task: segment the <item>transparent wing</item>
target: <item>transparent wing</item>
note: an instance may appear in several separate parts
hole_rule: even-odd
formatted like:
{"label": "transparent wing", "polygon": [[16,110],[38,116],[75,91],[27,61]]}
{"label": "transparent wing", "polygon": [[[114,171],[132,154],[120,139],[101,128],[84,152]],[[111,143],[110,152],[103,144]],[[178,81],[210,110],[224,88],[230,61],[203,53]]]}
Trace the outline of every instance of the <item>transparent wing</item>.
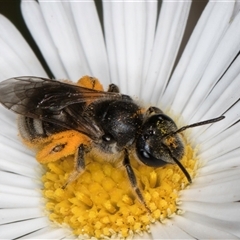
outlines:
{"label": "transparent wing", "polygon": [[44,78],[34,77],[17,77],[0,82],[0,102],[7,108],[18,114],[33,118],[37,118],[42,120],[60,125],[67,129],[74,129],[89,135],[93,138],[99,136],[100,134],[98,127],[88,117],[81,114],[86,104],[92,101],[108,98],[121,99],[123,95],[116,93],[98,91],[63,82]]}

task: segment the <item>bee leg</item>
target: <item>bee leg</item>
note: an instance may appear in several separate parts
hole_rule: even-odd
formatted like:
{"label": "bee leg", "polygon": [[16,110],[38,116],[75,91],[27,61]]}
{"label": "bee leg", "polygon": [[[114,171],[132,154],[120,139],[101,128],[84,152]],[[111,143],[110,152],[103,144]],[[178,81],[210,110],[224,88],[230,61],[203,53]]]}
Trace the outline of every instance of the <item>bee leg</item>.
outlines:
{"label": "bee leg", "polygon": [[73,172],[70,175],[67,181],[63,187],[63,189],[65,189],[69,183],[73,182],[74,181],[84,172],[85,168],[85,159],[84,157],[86,152],[88,152],[88,147],[86,145],[82,144],[78,147],[75,157],[75,164]]}
{"label": "bee leg", "polygon": [[134,172],[130,164],[130,162],[127,150],[125,148],[124,161],[123,159],[123,164],[125,168],[131,185],[137,196],[139,200],[145,207],[149,212],[151,212],[149,208],[148,208],[143,196],[138,186],[136,177]]}
{"label": "bee leg", "polygon": [[120,93],[118,92],[120,92],[118,86],[114,84],[110,84],[108,88],[108,92]]}
{"label": "bee leg", "polygon": [[[108,88],[108,91],[106,92],[119,93],[120,93],[119,87],[118,86],[114,84],[110,84]],[[127,100],[132,100],[132,98],[130,96],[122,94],[122,99]]]}
{"label": "bee leg", "polygon": [[145,115],[148,116],[149,116],[153,113],[154,114],[162,114],[163,113],[162,110],[159,109],[159,108],[152,106],[148,108]]}

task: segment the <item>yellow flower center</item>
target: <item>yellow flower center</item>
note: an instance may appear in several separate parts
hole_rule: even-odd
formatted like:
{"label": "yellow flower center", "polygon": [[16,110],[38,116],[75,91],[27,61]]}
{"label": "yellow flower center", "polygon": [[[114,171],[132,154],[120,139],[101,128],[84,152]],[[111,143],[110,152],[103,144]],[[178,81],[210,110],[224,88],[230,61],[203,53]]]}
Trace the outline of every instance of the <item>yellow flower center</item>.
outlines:
{"label": "yellow flower center", "polygon": [[[124,238],[135,233],[140,233],[144,231],[149,231],[149,225],[155,221],[163,222],[167,218],[171,217],[178,212],[177,200],[179,191],[187,186],[188,182],[185,176],[181,170],[176,164],[172,165],[169,164],[160,168],[152,168],[138,163],[135,159],[131,159],[131,164],[138,179],[138,184],[142,192],[147,205],[151,213],[139,201],[130,185],[125,169],[120,164],[123,159],[119,159],[119,163],[112,164],[101,159],[97,156],[93,159],[89,157],[86,160],[86,169],[82,175],[75,181],[71,183],[64,189],[62,189],[74,167],[73,156],[68,156],[60,161],[53,162],[46,164],[46,172],[42,178],[44,185],[43,194],[47,201],[45,206],[49,212],[49,218],[53,221],[62,224],[68,224],[73,230],[74,234],[98,238],[115,236],[118,238]],[[191,176],[193,177],[196,163],[194,150],[188,145],[185,146],[185,154],[181,162]]]}

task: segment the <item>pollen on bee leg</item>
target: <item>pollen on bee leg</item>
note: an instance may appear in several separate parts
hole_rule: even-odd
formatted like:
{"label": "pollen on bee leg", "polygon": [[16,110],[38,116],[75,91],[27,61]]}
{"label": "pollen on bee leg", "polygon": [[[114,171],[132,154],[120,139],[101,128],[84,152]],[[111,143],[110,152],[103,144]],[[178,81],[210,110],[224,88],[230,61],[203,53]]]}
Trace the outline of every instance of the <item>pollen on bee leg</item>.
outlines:
{"label": "pollen on bee leg", "polygon": [[76,150],[81,143],[85,143],[89,142],[89,138],[85,135],[73,130],[69,130],[58,133],[57,133],[43,140],[45,141],[39,141],[38,144],[38,149],[39,149],[36,155],[36,159],[41,163],[46,163],[53,162],[74,154]]}

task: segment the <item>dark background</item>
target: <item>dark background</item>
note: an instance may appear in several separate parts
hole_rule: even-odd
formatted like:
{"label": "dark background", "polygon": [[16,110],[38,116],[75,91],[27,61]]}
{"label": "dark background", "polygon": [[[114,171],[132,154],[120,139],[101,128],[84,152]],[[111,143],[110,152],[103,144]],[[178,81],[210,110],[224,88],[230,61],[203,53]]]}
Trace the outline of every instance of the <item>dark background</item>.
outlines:
{"label": "dark background", "polygon": [[[0,0],[0,14],[4,15],[17,27],[29,44],[34,51],[40,61],[50,77],[54,77],[44,60],[41,53],[38,48],[31,36],[31,35],[28,30],[21,15],[20,4],[20,0]],[[177,62],[192,31],[199,17],[205,6],[208,1],[206,0],[193,0],[189,18],[182,45],[181,45],[178,57],[176,61]],[[98,10],[100,14],[100,19],[102,15],[101,1],[99,0],[95,0]]]}

